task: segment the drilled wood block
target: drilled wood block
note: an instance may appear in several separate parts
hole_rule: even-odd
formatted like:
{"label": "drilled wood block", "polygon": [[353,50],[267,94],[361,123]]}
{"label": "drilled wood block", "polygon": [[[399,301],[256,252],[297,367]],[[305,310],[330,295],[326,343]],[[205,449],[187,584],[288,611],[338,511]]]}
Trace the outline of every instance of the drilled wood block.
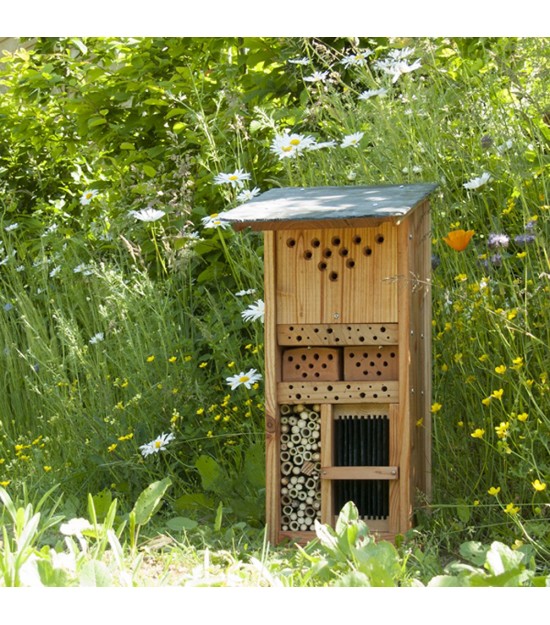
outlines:
{"label": "drilled wood block", "polygon": [[282,377],[283,381],[338,381],[341,377],[341,354],[339,348],[330,348],[317,347],[313,348],[294,348],[288,349],[283,352],[282,364]]}
{"label": "drilled wood block", "polygon": [[377,380],[381,381],[394,380],[398,379],[398,347],[394,345],[392,346],[357,346],[344,348],[344,379],[355,381],[366,380]]}

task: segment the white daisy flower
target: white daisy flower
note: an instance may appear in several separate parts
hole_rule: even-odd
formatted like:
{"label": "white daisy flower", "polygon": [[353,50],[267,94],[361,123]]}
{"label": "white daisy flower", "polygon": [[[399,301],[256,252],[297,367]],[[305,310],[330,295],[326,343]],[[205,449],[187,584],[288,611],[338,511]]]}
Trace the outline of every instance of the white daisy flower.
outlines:
{"label": "white daisy flower", "polygon": [[104,333],[102,332],[98,332],[92,337],[91,338],[89,341],[90,344],[96,344],[104,340]]}
{"label": "white daisy flower", "polygon": [[61,270],[61,266],[56,266],[50,271],[49,276],[51,277],[55,277]]}
{"label": "white daisy flower", "polygon": [[230,226],[229,222],[225,221],[218,214],[214,214],[209,216],[202,218],[202,224],[205,229],[215,228],[219,227],[226,228]]}
{"label": "white daisy flower", "polygon": [[4,228],[6,232],[10,232],[13,231],[18,228],[19,224],[17,223],[12,223]]}
{"label": "white daisy flower", "polygon": [[89,190],[85,192],[84,192],[80,200],[81,205],[86,205],[90,203],[92,199],[96,196],[98,192],[95,190]]}
{"label": "white daisy flower", "polygon": [[289,59],[288,62],[292,64],[299,65],[308,65],[310,61],[307,57],[303,57],[301,58],[293,59]]}
{"label": "white daisy flower", "polygon": [[297,154],[306,149],[311,149],[311,146],[315,144],[315,140],[311,136],[307,136],[296,133],[291,133],[287,130],[280,134],[276,135],[271,144],[271,151],[278,155],[280,159],[284,158],[295,157]]}
{"label": "white daisy flower", "polygon": [[255,289],[251,288],[253,289],[243,290],[242,290],[234,294],[238,297],[241,297],[246,295],[253,294],[256,292],[256,289]]}
{"label": "white daisy flower", "polygon": [[92,529],[92,526],[89,521],[83,518],[74,518],[65,523],[61,524],[60,528],[60,532],[65,535],[70,536],[82,536],[83,531]]}
{"label": "white daisy flower", "polygon": [[463,184],[464,189],[477,189],[485,184],[491,179],[491,175],[485,171],[480,177],[474,178]]}
{"label": "white daisy flower", "polygon": [[148,207],[149,208],[142,209],[138,211],[133,210],[129,212],[130,215],[139,220],[145,222],[153,222],[158,220],[165,216],[165,212],[161,210],[155,209]]}
{"label": "white daisy flower", "polygon": [[378,96],[383,97],[381,96],[387,95],[386,94],[388,90],[384,88],[379,88],[381,89],[371,90],[366,90],[361,93],[358,97],[359,100],[365,100]]}
{"label": "white daisy flower", "polygon": [[227,383],[230,385],[232,391],[241,385],[243,385],[249,390],[253,384],[262,379],[262,376],[255,369],[251,369],[245,373],[243,372],[226,378]]}
{"label": "white daisy flower", "polygon": [[241,313],[241,315],[245,321],[252,321],[259,320],[264,321],[265,307],[264,300],[258,299],[255,303],[251,304],[246,310]]}
{"label": "white daisy flower", "polygon": [[231,173],[221,173],[215,176],[214,180],[214,184],[220,185],[221,184],[229,184],[234,187],[242,187],[245,180],[250,180],[251,176],[250,174],[243,171],[244,170],[239,169]]}
{"label": "white daisy flower", "polygon": [[353,146],[353,147],[357,146],[365,134],[362,132],[357,132],[352,134],[345,136],[340,145],[343,148]]}
{"label": "white daisy flower", "polygon": [[313,74],[307,77],[304,77],[304,81],[313,83],[316,82],[325,82],[326,78],[328,74],[328,71],[323,72],[315,71]]}
{"label": "white daisy flower", "polygon": [[392,76],[392,83],[394,83],[398,80],[400,76],[413,71],[420,68],[421,64],[420,60],[416,60],[415,62],[410,65],[405,61],[398,61],[394,63],[391,63],[382,68],[384,71]]}
{"label": "white daisy flower", "polygon": [[389,52],[388,55],[392,60],[396,61],[400,61],[405,59],[412,55],[414,52],[413,48],[406,47],[401,49],[394,49]]}
{"label": "white daisy flower", "polygon": [[253,198],[260,194],[260,189],[256,187],[251,190],[246,189],[240,192],[237,196],[237,201],[242,202],[250,201]]}
{"label": "white daisy flower", "polygon": [[334,147],[336,144],[336,142],[331,140],[331,141],[320,142],[318,143],[314,143],[307,147],[307,150],[310,151],[318,150],[328,148]]}
{"label": "white daisy flower", "polygon": [[160,452],[165,450],[167,445],[176,438],[172,432],[168,434],[164,433],[158,437],[150,442],[140,446],[139,448],[143,457],[147,457],[149,455]]}
{"label": "white daisy flower", "polygon": [[342,58],[341,63],[347,68],[351,66],[364,66],[368,57],[374,52],[369,49],[365,49],[365,50],[346,56]]}

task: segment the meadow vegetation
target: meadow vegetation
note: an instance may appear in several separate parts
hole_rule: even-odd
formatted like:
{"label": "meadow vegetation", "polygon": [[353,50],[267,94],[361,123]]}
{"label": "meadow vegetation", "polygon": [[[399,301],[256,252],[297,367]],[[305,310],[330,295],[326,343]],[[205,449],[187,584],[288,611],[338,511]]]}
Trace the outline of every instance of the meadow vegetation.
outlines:
{"label": "meadow vegetation", "polygon": [[[549,214],[550,120],[548,39],[496,38],[85,38],[39,38],[33,47],[0,59],[0,500],[0,585],[347,585],[548,585],[550,557],[550,399]],[[318,525],[317,539],[305,548],[266,545],[264,538],[263,288],[262,237],[251,231],[235,233],[223,219],[223,212],[275,186],[375,185],[434,181],[439,186],[431,199],[433,227],[433,499],[417,511],[416,527],[393,544],[373,540],[351,504],[343,508],[336,530]]]}

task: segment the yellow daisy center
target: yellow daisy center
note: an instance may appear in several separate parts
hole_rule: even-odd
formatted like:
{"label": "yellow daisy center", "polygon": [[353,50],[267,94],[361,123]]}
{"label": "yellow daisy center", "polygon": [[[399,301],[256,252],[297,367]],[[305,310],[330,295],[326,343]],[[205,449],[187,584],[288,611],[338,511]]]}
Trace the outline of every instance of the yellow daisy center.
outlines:
{"label": "yellow daisy center", "polygon": [[245,375],[239,378],[239,380],[241,383],[245,383],[250,380],[250,377]]}

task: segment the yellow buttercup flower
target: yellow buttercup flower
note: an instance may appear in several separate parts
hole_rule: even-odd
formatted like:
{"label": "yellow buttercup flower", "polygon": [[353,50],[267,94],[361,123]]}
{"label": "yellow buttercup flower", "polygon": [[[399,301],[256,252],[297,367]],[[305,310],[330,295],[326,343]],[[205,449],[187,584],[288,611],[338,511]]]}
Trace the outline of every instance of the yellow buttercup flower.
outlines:
{"label": "yellow buttercup flower", "polygon": [[515,506],[514,505],[513,503],[509,503],[506,507],[504,511],[504,512],[508,514],[513,515],[517,514],[519,511],[519,507]]}
{"label": "yellow buttercup flower", "polygon": [[528,418],[528,414],[524,412],[524,413],[519,414],[517,415],[517,419],[522,422],[525,422]]}
{"label": "yellow buttercup flower", "polygon": [[508,368],[504,365],[500,365],[496,367],[495,368],[495,372],[498,374],[504,374],[507,369]]}
{"label": "yellow buttercup flower", "polygon": [[543,483],[538,479],[536,479],[536,480],[532,482],[532,485],[535,490],[539,492],[541,492],[545,490],[547,485],[545,484],[547,483]]}
{"label": "yellow buttercup flower", "polygon": [[52,469],[52,467],[48,465],[45,465],[43,468],[44,471],[46,472],[50,472]]}
{"label": "yellow buttercup flower", "polygon": [[480,439],[484,436],[485,432],[485,430],[480,428],[478,428],[473,432],[471,433],[471,437]]}
{"label": "yellow buttercup flower", "polygon": [[504,438],[508,435],[509,423],[510,422],[501,422],[499,425],[494,428],[498,438],[502,439]]}
{"label": "yellow buttercup flower", "polygon": [[172,363],[176,362],[177,358],[176,356],[173,356],[168,359],[168,360],[171,364]]}
{"label": "yellow buttercup flower", "polygon": [[489,495],[493,496],[497,496],[500,492],[501,488],[499,487],[490,487],[488,491],[487,491]]}
{"label": "yellow buttercup flower", "polygon": [[149,363],[154,361],[155,360],[155,356],[153,355],[151,355],[147,357],[146,361]]}
{"label": "yellow buttercup flower", "polygon": [[118,444],[114,443],[110,445],[107,450],[109,453],[113,452],[117,447],[117,445]]}
{"label": "yellow buttercup flower", "polygon": [[434,413],[438,412],[442,407],[442,406],[440,403],[436,402],[431,406],[431,412]]}
{"label": "yellow buttercup flower", "polygon": [[497,399],[501,400],[504,391],[503,391],[502,387],[501,389],[495,390],[492,392],[491,397]]}

